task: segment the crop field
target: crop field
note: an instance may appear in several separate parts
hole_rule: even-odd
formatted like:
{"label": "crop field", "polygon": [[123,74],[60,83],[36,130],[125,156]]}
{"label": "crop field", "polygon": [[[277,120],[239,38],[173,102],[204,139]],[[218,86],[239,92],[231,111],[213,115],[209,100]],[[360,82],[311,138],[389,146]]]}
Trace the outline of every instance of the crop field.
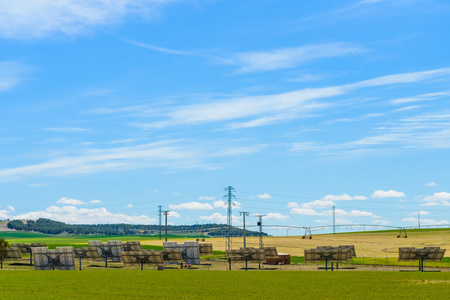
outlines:
{"label": "crop field", "polygon": [[217,271],[201,272],[163,270],[165,271],[100,270],[71,272],[57,271],[40,272],[18,271],[0,271],[0,296],[5,299],[81,299],[85,298],[100,299],[123,298],[127,299],[134,298],[190,299],[194,298],[209,299],[261,298],[266,299],[327,299],[338,298],[363,299],[369,297],[375,299],[447,298],[450,287],[450,273],[404,273],[382,272],[224,272]]}

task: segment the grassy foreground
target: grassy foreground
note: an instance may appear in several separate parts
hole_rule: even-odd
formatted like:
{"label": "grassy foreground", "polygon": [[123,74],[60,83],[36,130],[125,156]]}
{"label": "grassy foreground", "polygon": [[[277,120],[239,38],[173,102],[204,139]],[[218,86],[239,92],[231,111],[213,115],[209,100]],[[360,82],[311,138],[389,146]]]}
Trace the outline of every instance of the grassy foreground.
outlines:
{"label": "grassy foreground", "polygon": [[166,270],[162,271],[112,270],[97,270],[95,271],[0,271],[0,294],[2,299],[42,299],[77,299],[90,298],[97,299],[126,298],[156,298],[189,299],[194,298],[207,299],[226,299],[247,298],[280,299],[345,298],[355,299],[430,298],[445,299],[450,291],[450,273],[341,272],[262,272],[188,271],[176,271]]}

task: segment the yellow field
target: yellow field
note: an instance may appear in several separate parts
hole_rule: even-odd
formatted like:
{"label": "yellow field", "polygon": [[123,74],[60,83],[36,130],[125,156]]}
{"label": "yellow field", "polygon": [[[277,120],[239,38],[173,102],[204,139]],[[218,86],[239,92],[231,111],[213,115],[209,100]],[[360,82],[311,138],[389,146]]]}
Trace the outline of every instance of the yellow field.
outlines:
{"label": "yellow field", "polygon": [[[318,246],[335,246],[353,244],[359,257],[363,256],[372,257],[398,257],[398,247],[423,247],[436,246],[447,249],[445,257],[450,257],[450,230],[444,228],[443,230],[408,232],[408,238],[397,238],[398,232],[389,232],[369,233],[365,232],[345,234],[334,234],[313,235],[312,239],[303,239],[299,236],[281,237],[263,237],[264,246],[276,246],[279,253],[287,253],[293,256],[303,256],[305,249],[314,248]],[[206,242],[213,243],[213,250],[225,251],[225,238],[208,238]],[[247,247],[259,247],[259,241],[258,237],[247,237]],[[243,238],[233,238],[233,248],[238,248],[243,246]],[[141,244],[162,245],[163,241],[155,240],[147,241],[143,240]],[[184,239],[171,239],[168,241],[174,241],[181,242],[194,239]]]}

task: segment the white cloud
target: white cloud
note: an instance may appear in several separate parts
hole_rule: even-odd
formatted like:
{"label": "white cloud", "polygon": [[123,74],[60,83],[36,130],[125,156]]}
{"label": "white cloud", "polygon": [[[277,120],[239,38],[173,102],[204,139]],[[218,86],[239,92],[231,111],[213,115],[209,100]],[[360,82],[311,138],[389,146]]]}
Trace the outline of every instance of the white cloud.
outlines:
{"label": "white cloud", "polygon": [[436,186],[438,185],[434,182],[429,182],[427,183],[423,184],[426,186]]}
{"label": "white cloud", "polygon": [[[450,222],[449,222],[445,220],[438,221],[430,219],[421,219],[420,222],[421,225],[445,225],[450,224]],[[418,224],[418,219],[414,217],[408,217],[403,219],[402,218],[402,222],[409,223]]]}
{"label": "white cloud", "polygon": [[450,193],[444,192],[437,192],[439,193],[435,193],[431,196],[427,196],[423,199],[426,201],[439,201],[450,200]]}
{"label": "white cloud", "polygon": [[52,206],[43,211],[30,212],[28,213],[12,216],[13,219],[31,219],[35,220],[39,218],[45,218],[63,222],[73,224],[110,224],[115,223],[138,224],[154,224],[156,220],[144,215],[132,216],[120,213],[111,213],[105,208],[85,209],[87,208],[78,208],[74,206],[64,206],[62,207]]}
{"label": "white cloud", "polygon": [[0,220],[3,219],[12,219],[11,213],[15,212],[15,208],[11,206],[8,206],[7,209],[0,210]]}
{"label": "white cloud", "polygon": [[301,207],[306,208],[323,208],[330,207],[336,204],[335,203],[335,202],[328,200],[315,200],[315,201],[304,203],[301,204]]}
{"label": "white cloud", "polygon": [[90,203],[94,204],[98,204],[102,202],[99,200],[91,200]]}
{"label": "white cloud", "polygon": [[269,194],[267,193],[266,193],[262,194],[258,194],[257,197],[261,199],[269,199],[273,197]]}
{"label": "white cloud", "polygon": [[327,220],[314,220],[314,223],[325,224],[329,223],[329,221]]}
{"label": "white cloud", "polygon": [[404,193],[392,190],[385,191],[381,190],[377,190],[372,194],[372,198],[391,198],[406,197]]}
{"label": "white cloud", "polygon": [[181,218],[180,214],[177,212],[173,211],[169,211],[168,213],[168,217]]}
{"label": "white cloud", "polygon": [[179,204],[177,205],[172,205],[174,204],[169,205],[169,208],[172,209],[181,209],[200,210],[212,210],[213,208],[213,206],[211,204],[207,203],[202,203],[194,201],[192,202]]}
{"label": "white cloud", "polygon": [[320,213],[312,209],[306,208],[292,208],[291,210],[291,214],[308,215],[321,215]]}
{"label": "white cloud", "polygon": [[368,198],[364,196],[353,196],[355,197],[350,196],[347,194],[338,195],[334,195],[330,194],[322,198],[322,200],[337,201],[342,201],[361,200],[365,200]]}
{"label": "white cloud", "polygon": [[[218,201],[214,201],[213,206],[216,208],[228,208],[228,202],[226,201],[220,200],[216,200]],[[241,203],[237,201],[232,201],[233,205],[232,204],[232,208],[241,208]]]}
{"label": "white cloud", "polygon": [[424,201],[427,203],[420,205],[423,206],[435,206],[439,205],[446,206],[450,206],[450,193],[444,192],[437,192],[439,193],[434,193],[433,195],[424,197]]}
{"label": "white cloud", "polygon": [[[209,216],[200,216],[199,219],[213,222],[222,224],[226,224],[227,222],[227,216],[219,213],[215,213]],[[240,218],[239,218],[236,216],[232,215],[232,222],[238,224],[240,224]]]}
{"label": "white cloud", "polygon": [[43,37],[55,33],[61,33],[69,35],[74,35],[83,33],[95,27],[119,23],[124,20],[127,15],[137,15],[143,17],[148,17],[157,13],[158,7],[173,1],[167,0],[122,0],[118,1],[100,0],[24,0],[18,1],[0,0],[0,35],[11,38]]}
{"label": "white cloud", "polygon": [[427,211],[419,211],[416,213],[411,213],[414,215],[420,214],[421,215],[427,215],[430,213]]}
{"label": "white cloud", "polygon": [[252,52],[238,53],[232,59],[232,63],[241,66],[239,71],[243,73],[272,71],[281,69],[292,68],[304,64],[313,60],[363,52],[362,48],[353,45],[342,43],[332,43],[326,44],[311,45],[300,47],[276,49],[270,52]]}
{"label": "white cloud", "polygon": [[383,220],[375,220],[371,223],[378,225],[389,225],[390,223],[389,221]]}
{"label": "white cloud", "polygon": [[435,100],[435,99],[449,96],[450,94],[449,92],[439,92],[435,93],[431,93],[423,94],[412,97],[400,98],[389,101],[393,104],[402,104],[414,102],[425,101]]}
{"label": "white cloud", "polygon": [[85,202],[80,200],[68,198],[66,197],[61,197],[56,203],[62,204],[77,205],[82,205],[87,203]]}
{"label": "white cloud", "polygon": [[289,208],[295,208],[299,207],[298,203],[294,202],[289,202],[287,206]]}
{"label": "white cloud", "polygon": [[201,196],[199,197],[198,198],[198,199],[204,201],[213,200],[216,198],[209,196]]}
{"label": "white cloud", "polygon": [[131,203],[127,205],[127,208],[133,208],[133,203],[132,205]]}
{"label": "white cloud", "polygon": [[266,219],[282,220],[286,220],[290,218],[288,215],[283,215],[279,213],[267,213],[265,217],[263,218]]}

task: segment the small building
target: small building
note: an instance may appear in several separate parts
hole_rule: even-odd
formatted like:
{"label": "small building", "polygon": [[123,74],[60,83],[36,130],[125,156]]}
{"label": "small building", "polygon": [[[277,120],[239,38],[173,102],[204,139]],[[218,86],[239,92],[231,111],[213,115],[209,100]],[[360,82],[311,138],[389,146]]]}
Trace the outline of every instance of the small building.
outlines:
{"label": "small building", "polygon": [[266,264],[272,265],[289,264],[290,264],[290,254],[284,253],[278,253],[278,258],[267,258],[266,260]]}

